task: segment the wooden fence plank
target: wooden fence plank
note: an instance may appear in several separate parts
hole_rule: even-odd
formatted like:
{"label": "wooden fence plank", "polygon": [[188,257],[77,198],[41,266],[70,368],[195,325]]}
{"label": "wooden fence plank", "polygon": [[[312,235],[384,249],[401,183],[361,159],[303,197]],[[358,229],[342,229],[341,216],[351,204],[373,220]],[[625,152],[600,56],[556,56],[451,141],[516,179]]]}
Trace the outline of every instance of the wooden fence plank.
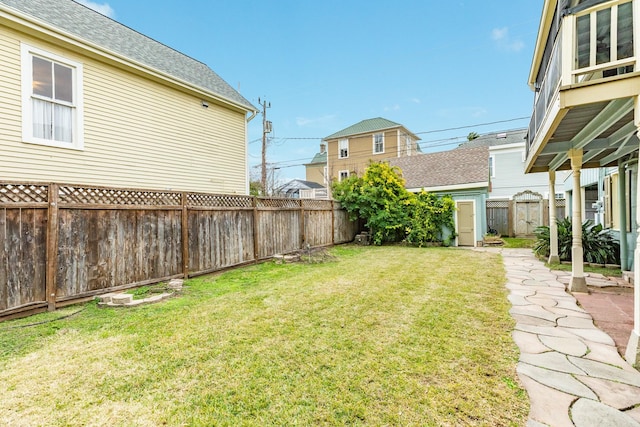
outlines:
{"label": "wooden fence plank", "polygon": [[9,239],[7,233],[7,208],[0,208],[0,312],[10,307],[8,300],[8,248]]}

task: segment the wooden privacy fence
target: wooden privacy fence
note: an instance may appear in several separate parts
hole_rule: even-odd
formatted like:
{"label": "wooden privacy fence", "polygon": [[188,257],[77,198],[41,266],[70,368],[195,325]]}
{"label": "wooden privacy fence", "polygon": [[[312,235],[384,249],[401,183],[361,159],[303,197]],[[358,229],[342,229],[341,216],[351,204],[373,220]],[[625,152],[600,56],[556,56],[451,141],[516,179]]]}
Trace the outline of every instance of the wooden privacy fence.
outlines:
{"label": "wooden privacy fence", "polygon": [[209,273],[231,267],[267,259],[278,253],[286,253],[309,247],[327,246],[352,241],[357,231],[357,223],[349,220],[347,212],[335,201],[260,198],[245,196],[106,188],[102,187],[54,184],[27,184],[0,182],[0,319],[26,312],[51,310],[101,293]]}
{"label": "wooden privacy fence", "polygon": [[[516,209],[517,201],[506,199],[491,199],[486,201],[486,210],[487,226],[497,231],[499,235],[512,237],[517,235],[516,216]],[[549,201],[545,198],[542,202],[542,211],[541,219],[542,223],[537,225],[549,225]],[[556,218],[561,219],[565,217],[566,203],[566,199],[556,199]]]}

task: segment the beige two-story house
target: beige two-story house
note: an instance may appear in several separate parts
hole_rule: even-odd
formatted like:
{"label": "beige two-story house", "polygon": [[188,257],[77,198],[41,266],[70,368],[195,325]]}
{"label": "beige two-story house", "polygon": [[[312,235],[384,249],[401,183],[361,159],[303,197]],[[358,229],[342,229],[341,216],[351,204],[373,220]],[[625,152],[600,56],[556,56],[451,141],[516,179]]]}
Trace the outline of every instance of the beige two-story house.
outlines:
{"label": "beige two-story house", "polygon": [[256,114],[256,108],[205,64],[71,0],[0,0],[0,158],[0,181],[58,182],[100,186],[248,194],[247,121]]}
{"label": "beige two-story house", "polygon": [[353,174],[360,175],[364,172],[370,161],[381,161],[392,158],[415,155],[420,151],[417,142],[421,139],[402,125],[383,118],[374,118],[362,121],[326,137],[322,140],[327,144],[327,175],[330,181],[337,180],[339,181]]}
{"label": "beige two-story house", "polygon": [[[556,179],[556,171],[571,171],[572,186],[568,192],[571,205],[573,232],[571,291],[587,291],[583,265],[582,230],[580,225],[585,215],[583,170],[617,168],[619,178],[615,183],[615,202],[619,208],[610,211],[617,216],[620,233],[621,261],[624,265],[627,260],[626,252],[635,252],[632,262],[635,273],[634,314],[634,328],[627,349],[627,359],[634,364],[640,362],[640,245],[638,241],[638,201],[640,197],[638,182],[638,163],[640,118],[640,0],[545,0],[528,81],[534,93],[533,113],[527,136],[525,172],[547,172],[551,189]],[[551,228],[551,258],[557,258],[557,243],[553,241],[556,231]],[[550,202],[550,217],[554,210]]]}

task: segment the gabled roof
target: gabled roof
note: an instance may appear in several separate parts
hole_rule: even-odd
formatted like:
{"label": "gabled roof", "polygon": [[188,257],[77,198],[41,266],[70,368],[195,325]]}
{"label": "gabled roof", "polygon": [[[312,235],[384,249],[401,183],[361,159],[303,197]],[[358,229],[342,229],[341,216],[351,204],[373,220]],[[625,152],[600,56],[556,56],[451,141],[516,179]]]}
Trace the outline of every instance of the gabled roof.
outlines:
{"label": "gabled roof", "polygon": [[403,128],[406,130],[403,125],[383,118],[378,117],[378,118],[367,119],[341,130],[324,138],[326,140],[369,133],[397,128]]}
{"label": "gabled roof", "polygon": [[282,192],[287,191],[303,189],[318,189],[325,188],[324,186],[318,183],[312,181],[308,181],[299,179],[294,179],[281,186],[278,190]]}
{"label": "gabled roof", "polygon": [[189,84],[249,111],[256,111],[255,107],[205,64],[129,28],[85,6],[70,0],[0,0],[0,10],[9,8],[49,26],[106,51],[144,65],[178,80]]}
{"label": "gabled roof", "polygon": [[312,160],[308,163],[304,165],[325,164],[327,163],[327,153],[326,151],[323,153],[316,153]]}
{"label": "gabled roof", "polygon": [[444,190],[448,187],[461,188],[468,188],[487,187],[489,179],[489,148],[484,146],[469,148],[460,148],[441,152],[404,157],[390,159],[389,163],[400,168],[406,183],[405,188],[410,189],[440,189]]}
{"label": "gabled roof", "polygon": [[499,132],[495,132],[482,135],[475,139],[464,143],[460,145],[460,148],[466,148],[482,146],[494,146],[514,144],[518,143],[521,144],[525,144],[525,138],[528,132],[527,127],[522,129],[517,129]]}

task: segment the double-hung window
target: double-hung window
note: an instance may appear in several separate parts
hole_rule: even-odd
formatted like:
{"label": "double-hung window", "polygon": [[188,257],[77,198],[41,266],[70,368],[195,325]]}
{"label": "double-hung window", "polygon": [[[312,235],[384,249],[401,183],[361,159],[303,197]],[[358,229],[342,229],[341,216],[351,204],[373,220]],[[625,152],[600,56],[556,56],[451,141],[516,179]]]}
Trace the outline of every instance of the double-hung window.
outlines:
{"label": "double-hung window", "polygon": [[347,170],[343,170],[339,171],[339,181],[342,181],[348,178],[349,176],[349,171]]}
{"label": "double-hung window", "polygon": [[339,148],[338,157],[339,158],[347,158],[349,154],[349,143],[348,139],[340,139],[338,143],[339,145],[338,150]]}
{"label": "double-hung window", "polygon": [[382,133],[377,133],[373,135],[373,154],[379,154],[384,153],[384,134]]}
{"label": "double-hung window", "polygon": [[68,148],[83,149],[82,108],[82,64],[58,56],[24,44],[22,48],[23,137],[25,142]]}

